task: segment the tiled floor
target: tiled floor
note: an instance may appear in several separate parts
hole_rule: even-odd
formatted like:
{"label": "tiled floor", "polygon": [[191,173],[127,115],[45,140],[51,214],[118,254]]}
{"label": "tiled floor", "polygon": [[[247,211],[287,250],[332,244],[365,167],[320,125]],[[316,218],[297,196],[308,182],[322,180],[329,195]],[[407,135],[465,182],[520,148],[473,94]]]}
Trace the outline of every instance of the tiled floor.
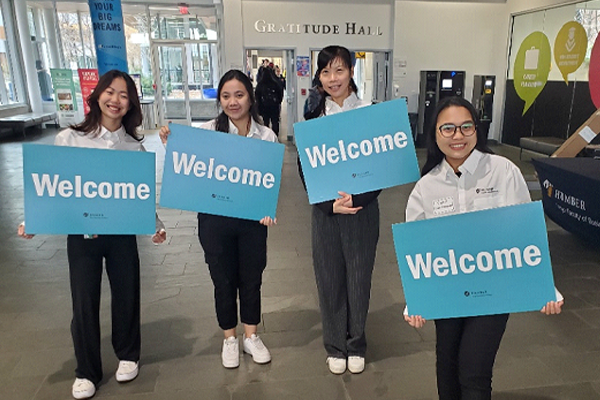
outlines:
{"label": "tiled floor", "polygon": [[[258,329],[272,352],[273,362],[262,366],[254,364],[249,356],[243,356],[240,368],[226,371],[220,364],[221,333],[215,320],[211,283],[196,235],[196,219],[194,213],[163,209],[158,211],[168,227],[168,244],[153,246],[148,237],[141,237],[143,345],[141,375],[129,384],[117,384],[113,376],[117,363],[110,344],[110,298],[106,281],[103,286],[102,321],[105,378],[95,397],[99,399],[207,399],[326,399],[349,400],[388,399],[423,400],[436,398],[433,323],[420,330],[411,329],[401,318],[404,301],[392,243],[390,224],[403,221],[403,210],[412,185],[385,190],[381,196],[381,234],[373,280],[372,297],[367,329],[369,347],[364,374],[333,376],[326,370],[317,297],[311,261],[309,204],[297,175],[294,147],[287,145],[278,213],[279,225],[270,229],[268,260],[263,287],[263,324]],[[0,359],[0,400],[69,399],[75,364],[69,330],[70,301],[64,236],[40,235],[29,241],[16,237],[16,226],[23,217],[21,138],[0,139]],[[495,400],[600,399],[600,252],[549,222],[548,232],[556,282],[568,301],[561,316],[549,317],[536,313],[512,314],[497,360],[493,384]],[[533,197],[539,197],[528,156],[520,162],[517,149],[497,146],[496,150],[519,163],[534,190]],[[52,143],[55,130],[31,132],[26,142]],[[147,147],[162,156],[156,133],[147,135]]]}

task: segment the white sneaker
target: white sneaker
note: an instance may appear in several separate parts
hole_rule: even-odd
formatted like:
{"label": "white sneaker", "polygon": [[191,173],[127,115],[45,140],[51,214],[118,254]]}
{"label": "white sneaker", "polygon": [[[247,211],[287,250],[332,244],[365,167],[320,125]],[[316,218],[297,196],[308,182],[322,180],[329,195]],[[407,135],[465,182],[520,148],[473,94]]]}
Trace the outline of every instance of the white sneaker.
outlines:
{"label": "white sneaker", "polygon": [[244,351],[252,356],[255,363],[262,364],[269,363],[271,360],[271,354],[262,341],[260,337],[253,333],[250,337],[246,337],[244,333],[243,346]]}
{"label": "white sneaker", "polygon": [[96,389],[94,384],[90,380],[83,378],[76,378],[72,388],[72,394],[73,398],[78,399],[87,399],[93,397],[95,393]]}
{"label": "white sneaker", "polygon": [[237,337],[231,336],[223,341],[222,354],[222,363],[225,368],[235,368],[239,367],[240,360],[239,347],[239,343]]}
{"label": "white sneaker", "polygon": [[351,356],[349,357],[348,358],[348,369],[351,373],[356,374],[362,373],[364,371],[365,365],[365,361],[364,357],[356,356]]}
{"label": "white sneaker", "polygon": [[139,362],[121,360],[119,363],[119,366],[115,374],[115,377],[117,381],[122,383],[130,381],[134,379],[138,376],[139,370]]}
{"label": "white sneaker", "polygon": [[343,374],[346,370],[346,366],[347,362],[345,358],[329,357],[327,357],[326,362],[328,365],[330,372],[334,374]]}

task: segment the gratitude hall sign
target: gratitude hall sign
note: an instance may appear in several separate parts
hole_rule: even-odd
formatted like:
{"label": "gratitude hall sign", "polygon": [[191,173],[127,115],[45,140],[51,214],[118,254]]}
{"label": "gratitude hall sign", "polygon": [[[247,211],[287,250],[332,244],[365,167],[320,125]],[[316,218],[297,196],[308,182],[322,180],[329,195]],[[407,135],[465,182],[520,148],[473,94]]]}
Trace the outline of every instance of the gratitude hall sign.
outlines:
{"label": "gratitude hall sign", "polygon": [[393,237],[409,315],[420,315],[427,319],[435,319],[540,310],[547,302],[556,300],[544,217],[541,201],[530,203],[393,225]]}
{"label": "gratitude hall sign", "polygon": [[348,21],[341,25],[335,24],[308,24],[310,23],[274,22],[261,19],[255,21],[254,26],[255,31],[259,33],[278,34],[293,34],[300,35],[304,34],[325,35],[345,35],[380,36],[384,34],[381,26],[365,25],[355,21]]}
{"label": "gratitude hall sign", "polygon": [[28,144],[23,144],[23,164],[25,211],[25,220],[28,233],[63,234],[152,234],[155,230],[155,153]]}
{"label": "gratitude hall sign", "polygon": [[284,145],[251,138],[174,124],[170,124],[171,133],[167,144],[160,201],[161,206],[166,207],[258,221],[266,216],[275,217],[283,163]]}
{"label": "gratitude hall sign", "polygon": [[338,191],[357,194],[416,181],[419,176],[418,165],[407,112],[405,99],[398,99],[378,104],[294,124],[296,143],[311,205],[312,204],[338,198]]}

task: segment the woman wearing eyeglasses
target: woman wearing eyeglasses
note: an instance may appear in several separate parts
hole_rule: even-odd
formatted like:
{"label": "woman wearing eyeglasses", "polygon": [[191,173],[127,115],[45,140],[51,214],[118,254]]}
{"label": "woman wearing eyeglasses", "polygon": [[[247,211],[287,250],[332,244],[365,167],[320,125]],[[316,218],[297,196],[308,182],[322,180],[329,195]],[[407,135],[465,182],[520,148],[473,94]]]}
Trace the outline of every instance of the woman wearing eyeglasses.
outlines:
{"label": "woman wearing eyeglasses", "polygon": [[[436,111],[435,118],[436,124],[429,130],[427,138],[427,160],[421,172],[422,177],[417,183],[408,200],[406,211],[406,222],[523,203],[531,201],[526,183],[518,167],[506,158],[496,155],[487,147],[485,133],[477,129],[478,120],[476,111],[469,101],[456,97],[441,100]],[[508,314],[486,316],[440,319],[435,321],[436,335],[436,364],[439,400],[490,400],[493,363],[508,321]],[[557,291],[557,301],[548,302],[541,311],[546,314],[559,314],[564,301]],[[405,310],[405,319],[411,326],[419,328],[426,322],[421,316],[409,315],[410,310]],[[445,199],[452,207],[436,207],[437,199]],[[479,191],[481,187],[494,190]]]}

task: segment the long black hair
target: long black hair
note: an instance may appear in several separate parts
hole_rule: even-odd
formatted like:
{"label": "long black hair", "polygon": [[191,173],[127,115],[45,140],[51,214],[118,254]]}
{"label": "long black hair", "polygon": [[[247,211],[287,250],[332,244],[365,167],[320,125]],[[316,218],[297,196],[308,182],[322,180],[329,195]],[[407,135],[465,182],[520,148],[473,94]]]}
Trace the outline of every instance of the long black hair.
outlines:
{"label": "long black hair", "polygon": [[477,140],[475,149],[485,153],[493,153],[491,149],[487,146],[487,139],[485,130],[480,129],[480,124],[477,112],[472,104],[468,101],[461,97],[449,97],[441,100],[437,106],[429,127],[427,127],[426,145],[427,151],[427,160],[421,171],[421,176],[425,175],[442,162],[445,156],[439,148],[436,141],[437,129],[437,120],[440,113],[444,110],[450,107],[462,107],[468,110],[476,127],[476,136]]}
{"label": "long black hair", "polygon": [[127,134],[136,140],[141,142],[142,138],[138,136],[137,129],[142,123],[142,112],[136,86],[133,80],[127,73],[117,70],[110,70],[101,76],[94,90],[87,99],[87,103],[90,109],[89,113],[85,116],[84,121],[79,124],[69,126],[71,129],[86,133],[100,133],[102,113],[98,101],[100,96],[112,83],[116,78],[122,78],[126,84],[129,103],[129,108],[121,122]]}
{"label": "long black hair", "polygon": [[[317,71],[314,78],[320,77],[322,70],[328,67],[334,60],[339,59],[342,63],[345,66],[351,71],[353,67],[352,57],[350,51],[346,48],[341,46],[334,45],[323,48],[319,53],[317,59]],[[325,102],[327,93],[322,86],[319,78],[317,87],[321,95],[320,101],[317,107],[313,110],[305,114],[305,119],[311,119],[323,115],[325,111]],[[349,85],[351,90],[355,93],[359,92],[357,86],[352,76],[351,75]]]}
{"label": "long black hair", "polygon": [[[249,112],[252,119],[257,123],[263,124],[258,112],[258,108],[253,89],[252,84],[249,78],[246,74],[239,70],[232,69],[225,73],[222,77],[219,82],[217,93],[217,106],[220,107],[220,102],[221,94],[224,84],[231,80],[235,79],[241,82],[244,86],[248,94],[251,104]],[[222,109],[216,119],[215,129],[218,131],[228,133],[229,131],[229,118]]]}

